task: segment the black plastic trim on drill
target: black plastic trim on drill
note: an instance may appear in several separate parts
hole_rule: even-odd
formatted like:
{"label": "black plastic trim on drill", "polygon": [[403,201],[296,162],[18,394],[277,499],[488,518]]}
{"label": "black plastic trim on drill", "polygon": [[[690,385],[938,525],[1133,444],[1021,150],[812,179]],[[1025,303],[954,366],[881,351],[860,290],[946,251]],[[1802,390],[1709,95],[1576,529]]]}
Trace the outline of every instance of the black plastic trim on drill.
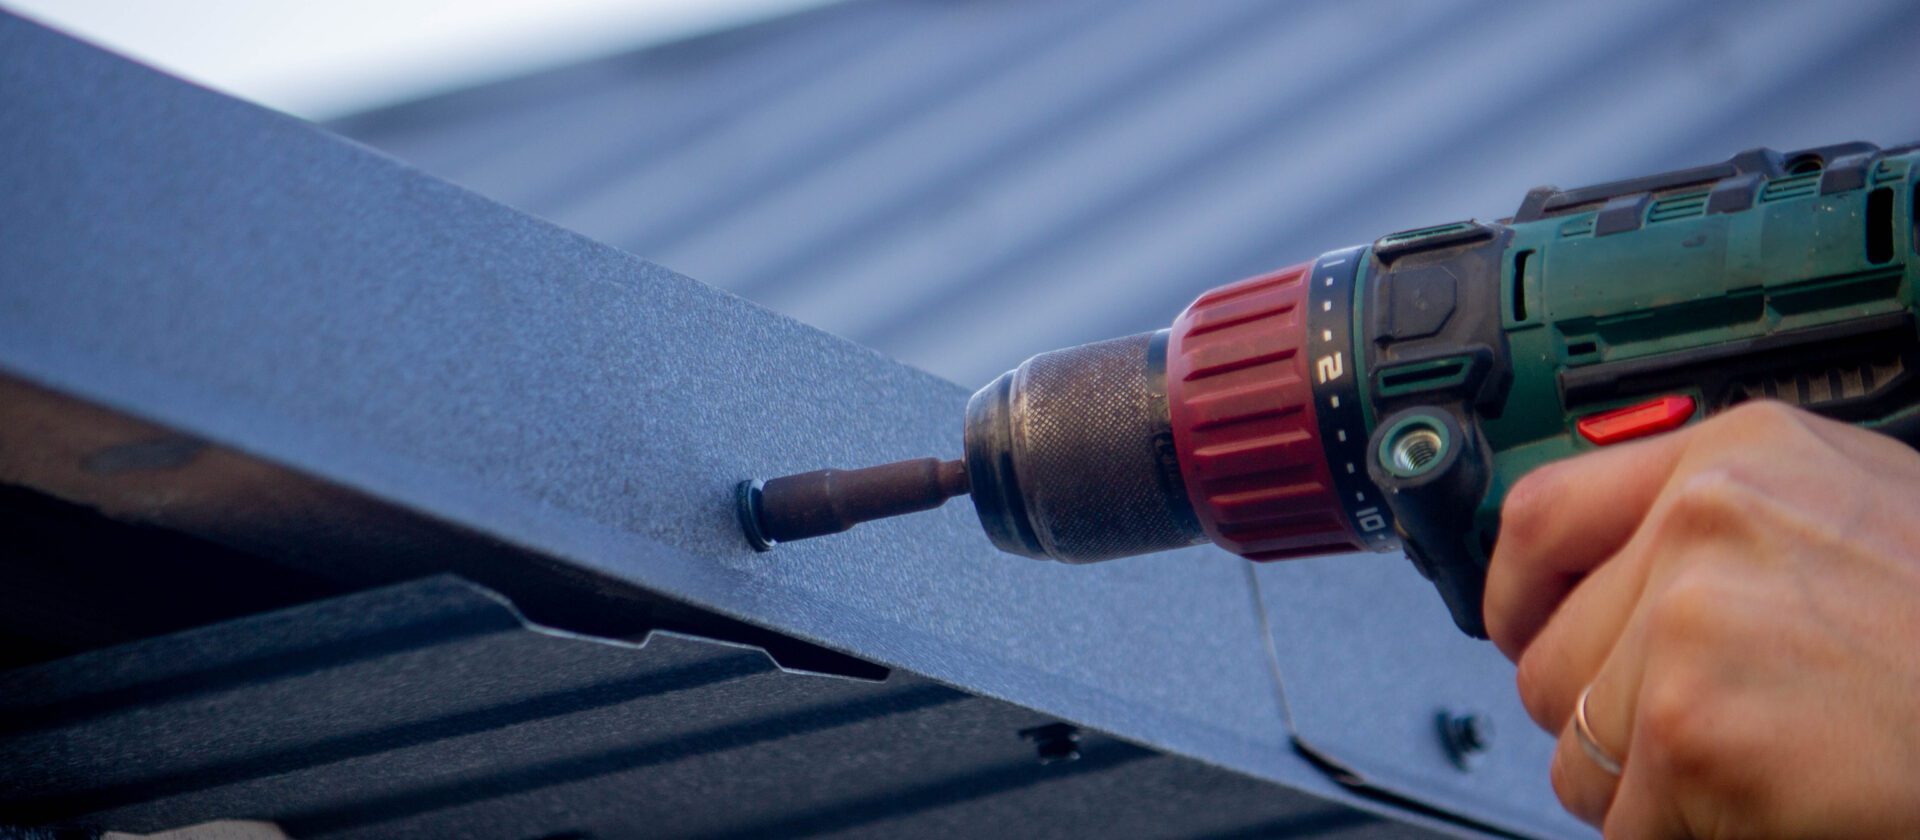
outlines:
{"label": "black plastic trim on drill", "polygon": [[[1361,345],[1366,351],[1366,392],[1377,421],[1363,457],[1373,483],[1383,492],[1409,560],[1438,590],[1458,628],[1470,635],[1485,637],[1481,613],[1488,553],[1474,517],[1491,484],[1490,450],[1479,427],[1480,419],[1501,416],[1512,381],[1511,353],[1502,318],[1506,296],[1503,277],[1514,232],[1498,224],[1474,223],[1442,229],[1460,233],[1471,227],[1473,236],[1419,238],[1414,248],[1399,248],[1382,255],[1377,245],[1368,263],[1362,293]],[[1416,477],[1395,477],[1382,471],[1377,452],[1393,418],[1424,414],[1448,429],[1455,444],[1443,465]],[[1453,364],[1447,375],[1407,383],[1422,367]],[[1388,376],[1404,377],[1400,384],[1387,388]]]}
{"label": "black plastic trim on drill", "polygon": [[1369,452],[1383,452],[1396,429],[1416,425],[1438,430],[1443,443],[1436,459],[1415,475],[1395,474],[1377,457],[1368,459],[1367,468],[1375,484],[1389,492],[1410,562],[1435,585],[1458,629],[1475,638],[1488,638],[1482,611],[1487,572],[1483,557],[1475,558],[1473,517],[1490,485],[1492,472],[1491,452],[1475,420],[1454,406],[1414,405],[1381,418],[1368,444]]}
{"label": "black plastic trim on drill", "polygon": [[1596,216],[1593,235],[1597,237],[1639,230],[1644,225],[1646,210],[1652,200],[1651,194],[1643,192],[1629,195],[1618,196],[1607,200]]}
{"label": "black plastic trim on drill", "polygon": [[1763,180],[1786,176],[1801,161],[1821,166],[1857,155],[1875,156],[1880,149],[1872,143],[1850,142],[1783,153],[1764,147],[1742,152],[1723,162],[1568,190],[1545,186],[1530,190],[1512,219],[1516,223],[1530,222],[1603,203],[1615,198],[1640,193],[1653,193],[1684,187],[1714,183],[1753,173]]}
{"label": "black plastic trim on drill", "polygon": [[1373,244],[1371,254],[1373,258],[1384,264],[1410,254],[1491,239],[1498,235],[1498,229],[1490,225],[1471,220],[1436,227],[1396,233],[1382,237]]}
{"label": "black plastic trim on drill", "polygon": [[[1363,328],[1368,394],[1376,414],[1384,415],[1408,404],[1429,404],[1457,399],[1482,416],[1500,417],[1512,378],[1507,338],[1501,316],[1504,304],[1502,277],[1512,230],[1503,226],[1471,221],[1464,230],[1385,247],[1377,242],[1370,253]],[[1382,378],[1411,364],[1458,358],[1468,367],[1457,381],[1428,389],[1389,395]]]}
{"label": "black plastic trim on drill", "polygon": [[1350,528],[1370,550],[1384,552],[1399,548],[1392,511],[1367,471],[1367,442],[1369,437],[1359,385],[1364,375],[1358,364],[1354,328],[1354,282],[1367,251],[1364,245],[1323,254],[1315,263],[1309,278],[1306,353],[1314,360],[1311,384],[1316,420],[1334,486]]}
{"label": "black plastic trim on drill", "polygon": [[1768,374],[1783,374],[1888,358],[1905,363],[1903,377],[1873,384],[1865,392],[1818,403],[1805,402],[1788,396],[1783,399],[1840,419],[1860,420],[1881,416],[1875,410],[1891,390],[1908,385],[1919,346],[1911,313],[1896,312],[1800,330],[1739,340],[1641,358],[1564,369],[1557,375],[1563,403],[1568,409],[1635,396],[1699,388],[1709,414],[1748,398],[1743,383]]}
{"label": "black plastic trim on drill", "polygon": [[1715,184],[1709,193],[1705,214],[1710,215],[1736,213],[1750,209],[1754,204],[1763,182],[1762,176],[1758,173],[1747,173],[1735,177],[1724,179]]}
{"label": "black plastic trim on drill", "polygon": [[1181,470],[1171,422],[1167,383],[1167,366],[1171,329],[1163,329],[1153,333],[1147,346],[1146,369],[1146,386],[1151,400],[1155,429],[1152,440],[1157,468],[1157,479],[1168,502],[1168,510],[1183,533],[1199,536],[1205,533],[1194,509]]}
{"label": "black plastic trim on drill", "polygon": [[1844,156],[1834,160],[1825,167],[1820,182],[1820,194],[1824,195],[1864,188],[1868,182],[1869,171],[1879,157],[1872,152],[1864,152]]}
{"label": "black plastic trim on drill", "polygon": [[1920,411],[1911,411],[1906,413],[1897,414],[1885,422],[1871,426],[1876,431],[1895,438],[1916,449],[1920,449]]}

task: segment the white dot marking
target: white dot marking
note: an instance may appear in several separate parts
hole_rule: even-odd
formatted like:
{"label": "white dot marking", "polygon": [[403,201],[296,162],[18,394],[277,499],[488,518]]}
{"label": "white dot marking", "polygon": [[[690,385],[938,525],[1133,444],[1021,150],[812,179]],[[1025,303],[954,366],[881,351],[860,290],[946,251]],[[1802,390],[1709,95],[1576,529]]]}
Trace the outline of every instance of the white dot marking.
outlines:
{"label": "white dot marking", "polygon": [[1339,408],[1340,402],[1339,398],[1337,395],[1330,397],[1330,403],[1331,407],[1335,408]]}
{"label": "white dot marking", "polygon": [[1330,329],[1323,329],[1323,340],[1328,342],[1332,341],[1332,334]]}
{"label": "white dot marking", "polygon": [[1344,442],[1347,440],[1347,436],[1345,430],[1337,430],[1337,439],[1342,442]]}
{"label": "white dot marking", "polygon": [[1323,311],[1331,311],[1331,301],[1323,301]]}
{"label": "white dot marking", "polygon": [[1351,462],[1347,462],[1345,465],[1346,472],[1349,474],[1355,473],[1355,465]]}
{"label": "white dot marking", "polygon": [[1356,501],[1364,501],[1365,497],[1363,492],[1357,492],[1353,495],[1355,495]]}

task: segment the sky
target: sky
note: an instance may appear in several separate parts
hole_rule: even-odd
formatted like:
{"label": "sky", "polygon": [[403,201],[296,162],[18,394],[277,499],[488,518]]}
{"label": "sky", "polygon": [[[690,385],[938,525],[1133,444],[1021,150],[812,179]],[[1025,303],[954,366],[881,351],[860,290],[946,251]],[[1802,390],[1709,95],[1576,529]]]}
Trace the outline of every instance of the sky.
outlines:
{"label": "sky", "polygon": [[0,0],[1,6],[205,85],[308,119],[321,120],[469,85],[613,54],[818,5],[828,0]]}

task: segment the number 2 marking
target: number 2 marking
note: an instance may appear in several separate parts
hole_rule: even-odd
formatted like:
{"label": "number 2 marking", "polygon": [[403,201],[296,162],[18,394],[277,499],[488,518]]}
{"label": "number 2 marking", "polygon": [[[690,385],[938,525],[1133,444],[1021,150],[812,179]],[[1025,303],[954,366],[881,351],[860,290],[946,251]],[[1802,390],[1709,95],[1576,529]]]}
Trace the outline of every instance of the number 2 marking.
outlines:
{"label": "number 2 marking", "polygon": [[1315,364],[1319,383],[1324,384],[1341,377],[1344,372],[1342,353],[1337,352],[1330,355],[1319,357]]}

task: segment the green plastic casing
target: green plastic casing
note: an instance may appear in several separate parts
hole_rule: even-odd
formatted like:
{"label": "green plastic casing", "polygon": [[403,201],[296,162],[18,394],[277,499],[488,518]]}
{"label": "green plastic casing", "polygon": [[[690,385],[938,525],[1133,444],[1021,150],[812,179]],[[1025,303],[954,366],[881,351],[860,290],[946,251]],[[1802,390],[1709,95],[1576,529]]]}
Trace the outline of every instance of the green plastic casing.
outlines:
{"label": "green plastic casing", "polygon": [[[1370,247],[1352,286],[1356,366],[1366,373],[1360,396],[1374,452],[1384,451],[1388,420],[1427,412],[1454,417],[1483,467],[1450,490],[1421,492],[1373,465],[1374,479],[1395,510],[1395,529],[1424,573],[1474,576],[1475,570],[1437,568],[1465,562],[1485,575],[1507,488],[1532,469],[1597,448],[1576,429],[1579,419],[1667,396],[1686,396],[1696,404],[1689,425],[1749,399],[1775,399],[1890,432],[1911,424],[1920,407],[1914,388],[1920,287],[1920,147],[1884,150],[1860,142],[1787,154],[1755,149],[1722,164],[1577,190],[1535,189],[1515,217],[1495,223],[1459,222],[1385,237]],[[1442,588],[1463,630],[1483,637],[1477,600],[1484,579]],[[1466,308],[1498,300],[1497,331],[1490,314]],[[1435,305],[1456,308],[1434,328]],[[1477,501],[1457,498],[1484,488]]]}

